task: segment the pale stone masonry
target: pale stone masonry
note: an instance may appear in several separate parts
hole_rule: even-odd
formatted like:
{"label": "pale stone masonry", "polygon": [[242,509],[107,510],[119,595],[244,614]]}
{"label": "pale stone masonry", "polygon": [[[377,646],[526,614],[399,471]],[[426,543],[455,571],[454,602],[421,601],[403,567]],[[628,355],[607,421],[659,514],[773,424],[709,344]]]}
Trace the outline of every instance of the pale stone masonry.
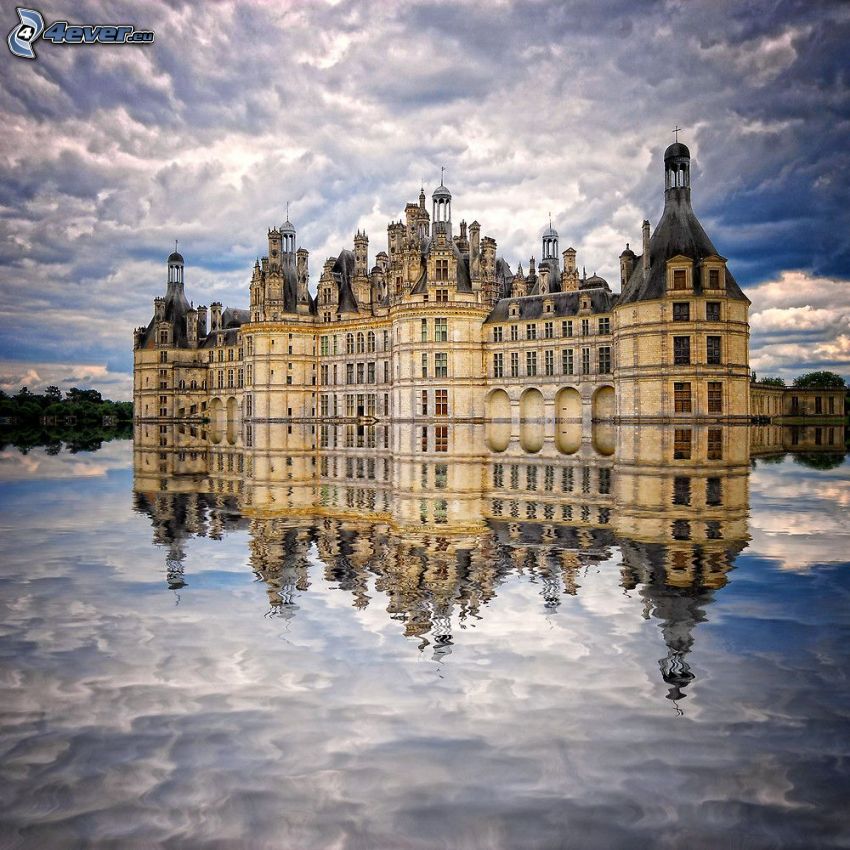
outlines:
{"label": "pale stone masonry", "polygon": [[433,192],[430,214],[423,189],[416,203],[406,204],[403,219],[389,224],[387,251],[380,251],[369,266],[369,238],[358,230],[352,248],[324,261],[314,295],[308,289],[308,251],[296,246],[296,231],[290,221],[268,232],[268,254],[252,268],[249,309],[192,307],[184,294],[184,258],[176,252],[169,257],[166,296],[155,299],[153,319],[134,333],[134,416],[144,421],[210,420],[214,432],[254,440],[257,430],[277,421],[390,420],[419,422],[424,451],[447,439],[443,420],[495,422],[489,439],[496,445],[516,439],[531,452],[552,436],[566,446],[591,420],[676,422],[747,421],[751,415],[748,325],[749,302],[695,216],[690,203],[690,154],[680,142],[665,151],[665,208],[654,234],[644,221],[641,255],[626,247],[619,259],[621,293],[614,293],[604,278],[579,272],[573,247],[559,254],[558,235],[550,223],[543,233],[541,259],[513,272],[478,222],[453,224],[451,192],[442,184]]}

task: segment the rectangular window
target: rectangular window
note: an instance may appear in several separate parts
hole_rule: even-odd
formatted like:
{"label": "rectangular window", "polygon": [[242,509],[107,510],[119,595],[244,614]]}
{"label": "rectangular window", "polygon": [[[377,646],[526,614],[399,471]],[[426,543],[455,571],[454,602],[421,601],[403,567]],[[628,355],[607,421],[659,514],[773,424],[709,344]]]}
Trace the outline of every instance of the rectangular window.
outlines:
{"label": "rectangular window", "polygon": [[722,505],[722,480],[718,477],[711,477],[706,479],[706,505],[714,507]]}
{"label": "rectangular window", "polygon": [[586,336],[590,334],[590,319],[581,319],[581,335]]}
{"label": "rectangular window", "polygon": [[723,407],[723,386],[722,382],[708,382],[707,401],[708,399],[708,413],[722,413]]}
{"label": "rectangular window", "polygon": [[357,383],[360,384],[364,383],[365,373],[365,363],[357,363],[356,365]]}
{"label": "rectangular window", "polygon": [[687,287],[686,269],[677,269],[673,271],[673,290],[685,290]]}
{"label": "rectangular window", "polygon": [[495,353],[493,359],[493,376],[500,378],[504,376],[504,359],[502,353]]}
{"label": "rectangular window", "polygon": [[718,289],[720,285],[720,271],[717,269],[709,269],[709,289]]}
{"label": "rectangular window", "polygon": [[566,320],[562,322],[562,336],[567,337],[573,337],[573,324],[572,320]]}
{"label": "rectangular window", "polygon": [[329,340],[328,336],[322,336],[320,339],[320,351],[321,355],[327,356],[329,353]]}
{"label": "rectangular window", "polygon": [[518,325],[510,325],[510,337],[511,341],[518,341]]}
{"label": "rectangular window", "polygon": [[426,452],[428,451],[428,428],[422,426],[420,436],[420,443],[421,451]]}
{"label": "rectangular window", "polygon": [[692,433],[690,429],[681,429],[677,428],[674,432],[674,449],[673,456],[675,460],[689,460],[691,457],[691,445]]}
{"label": "rectangular window", "polygon": [[611,346],[601,346],[598,350],[598,372],[601,374],[606,374],[610,373],[612,369],[611,358]]}
{"label": "rectangular window", "polygon": [[537,337],[537,333],[536,324],[526,324],[526,339],[531,340],[535,340]]}
{"label": "rectangular window", "polygon": [[434,319],[435,327],[435,334],[434,338],[436,342],[444,342],[448,341],[447,319],[443,317]]}
{"label": "rectangular window", "polygon": [[422,342],[428,342],[428,330],[427,319],[423,318],[421,321],[421,331],[420,338]]}
{"label": "rectangular window", "polygon": [[572,349],[564,349],[562,352],[562,371],[564,375],[572,375],[574,372],[574,353]]}
{"label": "rectangular window", "polygon": [[682,322],[690,321],[690,302],[673,302],[673,321]]}
{"label": "rectangular window", "polygon": [[526,354],[526,374],[529,376],[535,376],[537,373],[537,353],[534,351],[528,351]]}
{"label": "rectangular window", "polygon": [[720,312],[721,307],[720,302],[706,302],[706,321],[720,321],[721,317]]}
{"label": "rectangular window", "polygon": [[448,452],[448,426],[435,426],[435,452]]}
{"label": "rectangular window", "polygon": [[674,365],[689,365],[691,361],[690,356],[690,337],[686,336],[673,336],[674,361]]}
{"label": "rectangular window", "polygon": [[[446,289],[437,289],[436,292],[436,303],[447,303],[449,299],[449,291]],[[426,299],[427,299],[427,294],[425,295]]]}
{"label": "rectangular window", "polygon": [[511,360],[511,377],[518,377],[519,373],[519,356],[518,352],[511,352],[510,358]]}
{"label": "rectangular window", "polygon": [[554,375],[554,351],[550,350],[546,350],[544,353],[544,371],[546,376],[550,376]]}
{"label": "rectangular window", "polygon": [[691,386],[691,382],[674,382],[674,412],[679,413],[691,413],[692,409]]}
{"label": "rectangular window", "polygon": [[706,341],[707,363],[710,365],[720,365],[721,361],[721,336],[707,336]]}
{"label": "rectangular window", "polygon": [[367,363],[367,382],[373,385],[376,381],[375,361]]}
{"label": "rectangular window", "polygon": [[581,350],[582,362],[582,374],[590,374],[590,348],[584,348]]}
{"label": "rectangular window", "polygon": [[501,326],[493,327],[493,342],[503,342],[503,329]]}
{"label": "rectangular window", "polygon": [[329,403],[328,396],[324,394],[320,396],[320,415],[323,417],[327,417],[329,414]]}
{"label": "rectangular window", "polygon": [[346,364],[346,384],[354,384],[354,364],[348,363],[350,364]]}
{"label": "rectangular window", "polygon": [[439,389],[435,391],[435,416],[448,416],[448,389]]}
{"label": "rectangular window", "polygon": [[691,477],[686,477],[677,476],[674,478],[673,499],[673,505],[689,506],[691,503]]}
{"label": "rectangular window", "polygon": [[601,317],[598,321],[598,333],[601,335],[605,335],[610,334],[610,317]]}
{"label": "rectangular window", "polygon": [[544,339],[550,339],[554,337],[554,326],[553,322],[549,321],[544,323]]}
{"label": "rectangular window", "polygon": [[435,369],[434,371],[435,377],[448,377],[448,370],[447,366],[448,362],[448,357],[447,353],[435,353]]}
{"label": "rectangular window", "polygon": [[428,377],[428,354],[423,352],[421,356],[421,375],[423,379]]}
{"label": "rectangular window", "polygon": [[421,390],[421,413],[424,417],[428,415],[428,390]]}
{"label": "rectangular window", "polygon": [[722,428],[709,428],[707,436],[707,460],[722,460],[723,454]]}
{"label": "rectangular window", "polygon": [[436,275],[435,279],[438,281],[448,281],[448,259],[437,259],[435,265]]}

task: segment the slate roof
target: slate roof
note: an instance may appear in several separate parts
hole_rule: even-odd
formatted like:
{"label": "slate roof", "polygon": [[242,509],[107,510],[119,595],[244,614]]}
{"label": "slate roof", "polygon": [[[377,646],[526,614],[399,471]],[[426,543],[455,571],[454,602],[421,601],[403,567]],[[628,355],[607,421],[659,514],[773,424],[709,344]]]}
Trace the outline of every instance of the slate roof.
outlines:
{"label": "slate roof", "polygon": [[[579,315],[579,296],[590,296],[592,314],[609,313],[617,302],[617,295],[603,288],[591,290],[553,293],[545,295],[532,295],[513,298],[505,297],[497,302],[486,319],[484,324],[522,319],[526,320],[565,317]],[[516,304],[519,309],[517,317],[511,317],[509,311],[511,304]],[[553,306],[552,313],[544,313],[544,305],[545,301],[551,301]]]}
{"label": "slate roof", "polygon": [[[186,324],[186,314],[191,307],[185,296],[183,284],[169,283],[166,291],[164,318],[171,326],[173,344],[177,347],[187,347],[188,343]],[[140,344],[140,348],[154,348],[156,344],[156,323],[154,314],[146,328]]]}
{"label": "slate roof", "polygon": [[337,313],[354,312],[359,312],[358,307],[351,285],[354,272],[355,257],[353,251],[344,249],[339,255],[332,269],[332,274],[338,285],[339,292]]}
{"label": "slate roof", "polygon": [[[706,257],[720,254],[705,232],[693,211],[690,202],[690,188],[667,189],[664,212],[650,240],[649,246],[650,262],[648,274],[644,273],[641,256],[636,258],[635,267],[622,293],[619,303],[624,304],[662,298],[666,291],[666,261],[677,255],[683,255],[694,260],[693,279],[694,294],[701,294],[703,290],[699,262]],[[726,293],[728,297],[749,302],[728,268],[726,274]]]}

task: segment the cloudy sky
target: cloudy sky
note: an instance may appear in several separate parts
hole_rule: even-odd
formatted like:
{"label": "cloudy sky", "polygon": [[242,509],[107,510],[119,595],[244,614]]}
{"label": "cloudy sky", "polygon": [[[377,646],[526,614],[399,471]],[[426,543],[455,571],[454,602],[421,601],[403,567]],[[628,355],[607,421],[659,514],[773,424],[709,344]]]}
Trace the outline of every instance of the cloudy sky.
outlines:
{"label": "cloudy sky", "polygon": [[[563,247],[576,246],[579,263],[615,282],[618,255],[627,241],[638,245],[642,218],[657,222],[663,202],[662,154],[677,124],[693,155],[693,206],[752,301],[752,363],[759,373],[791,377],[803,370],[829,367],[850,378],[850,111],[850,4],[835,2],[577,2],[387,3],[170,4],[142,2],[40,4],[47,22],[129,23],[156,31],[156,44],[147,47],[37,45],[37,62],[15,59],[4,47],[0,88],[0,388],[92,385],[114,398],[129,398],[133,327],[149,321],[153,298],[165,290],[165,258],[178,238],[187,263],[187,294],[194,302],[246,306],[251,265],[264,251],[266,229],[283,221],[287,200],[316,281],[323,259],[349,245],[356,227],[368,229],[371,255],[386,247],[386,226],[424,186],[430,194],[444,164],[456,219],[478,219],[512,265],[540,254],[539,238],[550,210]],[[17,22],[12,3],[2,10],[4,33]]]}

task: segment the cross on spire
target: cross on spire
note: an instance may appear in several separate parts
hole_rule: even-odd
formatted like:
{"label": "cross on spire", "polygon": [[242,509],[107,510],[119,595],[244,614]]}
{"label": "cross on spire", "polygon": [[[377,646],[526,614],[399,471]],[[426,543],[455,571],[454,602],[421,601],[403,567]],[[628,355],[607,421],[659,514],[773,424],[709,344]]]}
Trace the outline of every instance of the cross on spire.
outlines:
{"label": "cross on spire", "polygon": [[677,125],[671,132],[675,133],[674,134],[675,141],[678,142],[678,132],[682,132],[682,128],[681,128]]}
{"label": "cross on spire", "polygon": [[179,240],[175,239],[175,252],[179,251],[178,250],[178,241]]}
{"label": "cross on spire", "polygon": [[548,213],[549,217],[549,224],[550,230],[552,227],[552,222],[551,211]]}
{"label": "cross on spire", "polygon": [[286,204],[286,220],[289,221],[289,201],[287,201]]}
{"label": "cross on spire", "polygon": [[441,166],[441,184],[439,185],[443,186],[444,185],[443,181],[444,179],[444,175],[445,167],[443,166]]}

